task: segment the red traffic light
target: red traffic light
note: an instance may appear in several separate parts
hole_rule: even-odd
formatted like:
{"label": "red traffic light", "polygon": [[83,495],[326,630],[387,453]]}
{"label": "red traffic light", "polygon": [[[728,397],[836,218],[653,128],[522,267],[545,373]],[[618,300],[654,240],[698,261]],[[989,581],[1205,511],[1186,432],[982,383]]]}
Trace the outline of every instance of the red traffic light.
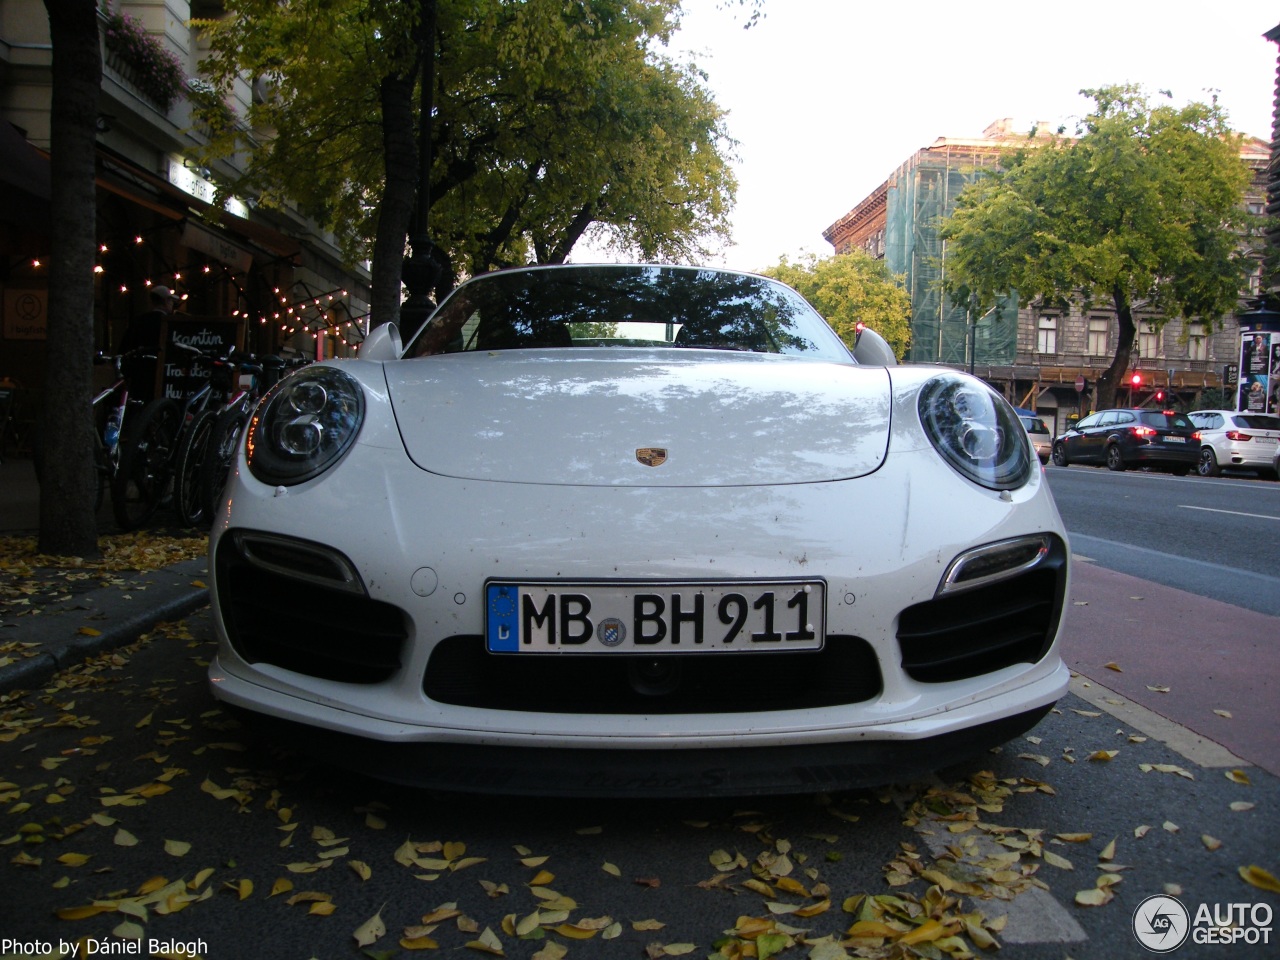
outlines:
{"label": "red traffic light", "polygon": [[1131,385],[1136,388],[1141,386],[1142,382],[1142,375],[1136,372],[1131,375]]}

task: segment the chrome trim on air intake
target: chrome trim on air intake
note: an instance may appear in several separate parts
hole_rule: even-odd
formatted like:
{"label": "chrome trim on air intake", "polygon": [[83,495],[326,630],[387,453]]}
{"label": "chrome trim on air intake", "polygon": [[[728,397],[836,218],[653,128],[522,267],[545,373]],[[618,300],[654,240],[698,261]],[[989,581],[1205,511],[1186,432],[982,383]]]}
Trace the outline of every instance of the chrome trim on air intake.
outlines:
{"label": "chrome trim on air intake", "polygon": [[1039,534],[1009,539],[969,550],[956,557],[948,567],[934,596],[941,597],[1012,578],[1039,565],[1050,553],[1049,535]]}

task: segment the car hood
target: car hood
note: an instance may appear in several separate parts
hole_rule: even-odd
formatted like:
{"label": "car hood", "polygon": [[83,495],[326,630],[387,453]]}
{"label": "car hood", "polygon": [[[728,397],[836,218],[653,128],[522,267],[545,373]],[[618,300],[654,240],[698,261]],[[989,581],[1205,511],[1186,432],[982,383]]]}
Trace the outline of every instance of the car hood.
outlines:
{"label": "car hood", "polygon": [[545,484],[644,486],[713,486],[813,482],[856,477],[874,471],[885,459],[889,437],[891,385],[887,369],[797,359],[779,355],[725,354],[702,351],[637,351],[615,348],[457,354],[390,362],[385,367],[391,405],[409,457],[424,470],[457,478]]}

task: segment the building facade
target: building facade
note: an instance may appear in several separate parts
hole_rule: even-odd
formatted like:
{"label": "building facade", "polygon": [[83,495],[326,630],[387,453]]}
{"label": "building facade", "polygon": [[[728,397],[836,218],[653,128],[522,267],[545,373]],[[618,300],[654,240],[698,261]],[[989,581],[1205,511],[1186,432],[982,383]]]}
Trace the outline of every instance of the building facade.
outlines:
{"label": "building facade", "polygon": [[[368,320],[368,270],[345,265],[333,238],[299,211],[259,208],[250,195],[216,204],[215,183],[233,183],[241,170],[234,156],[208,169],[191,160],[193,149],[206,141],[192,114],[191,95],[200,91],[201,40],[191,20],[223,16],[221,0],[141,0],[100,6],[98,17],[103,68],[97,118],[96,160],[98,257],[95,272],[94,350],[109,353],[117,349],[129,318],[149,308],[149,287],[165,285],[183,297],[176,316],[196,322],[206,320],[233,331],[239,347],[258,354],[283,353],[315,358],[352,353]],[[0,185],[5,195],[0,211],[0,377],[20,384],[30,406],[38,401],[44,375],[44,307],[47,290],[51,57],[48,20],[41,0],[0,0]],[[225,104],[238,119],[246,116],[253,99],[271,93],[245,78]]]}
{"label": "building facade", "polygon": [[[935,363],[970,370],[1002,392],[1015,405],[1037,410],[1056,434],[1089,406],[1087,389],[1112,362],[1118,338],[1116,317],[1107,304],[1021,304],[1009,297],[978,317],[963,304],[952,304],[939,290],[946,271],[946,248],[938,233],[942,219],[953,211],[962,189],[999,163],[1001,153],[1028,142],[1028,133],[1006,119],[991,123],[979,138],[942,137],[909,158],[877,189],[822,233],[838,254],[859,249],[884,260],[893,273],[903,276],[912,301],[912,343],[906,359],[918,363]],[[1152,318],[1134,312],[1138,333],[1130,370],[1141,375],[1143,386],[1119,402],[1141,403],[1159,392],[1192,409],[1207,389],[1229,389],[1230,365],[1239,363],[1240,335],[1236,317],[1227,317],[1220,329],[1174,317],[1157,332]],[[1251,138],[1241,155],[1256,173],[1247,201],[1252,212],[1263,213],[1269,144]],[[1032,126],[1030,143],[1051,133],[1046,123]],[[1258,277],[1242,296],[1258,296]]]}

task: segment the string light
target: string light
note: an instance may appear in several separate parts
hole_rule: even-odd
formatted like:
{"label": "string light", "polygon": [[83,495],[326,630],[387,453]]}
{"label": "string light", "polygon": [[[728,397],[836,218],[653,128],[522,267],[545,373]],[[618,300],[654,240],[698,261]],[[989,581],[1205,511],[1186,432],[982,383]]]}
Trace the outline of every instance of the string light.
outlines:
{"label": "string light", "polygon": [[[237,306],[229,313],[233,317],[248,319],[256,316],[260,325],[265,326],[274,320],[280,322],[280,332],[287,336],[309,332],[314,342],[331,336],[345,347],[352,347],[352,342],[342,331],[349,330],[356,324],[362,337],[369,313],[355,316],[349,303],[337,298],[350,296],[347,289],[336,288],[316,294],[304,280],[293,283],[293,300],[288,287],[274,286],[268,288],[283,311],[261,311],[254,307],[254,297],[238,279],[228,265],[205,263],[198,268],[206,283],[231,283],[242,303],[248,301],[248,307]],[[184,272],[175,269],[139,279],[148,291],[160,283],[176,291],[184,277]],[[173,228],[174,224],[164,224],[150,231],[131,235],[136,245],[142,245],[150,233]],[[131,284],[116,282],[110,285],[124,298],[130,294]],[[111,251],[110,238],[98,244],[99,253],[105,254]],[[179,300],[189,303],[196,290],[189,289],[179,295]],[[107,276],[107,268],[99,264],[94,267],[94,275]],[[45,266],[40,259],[32,259],[32,268]],[[310,318],[307,312],[315,308],[316,315]],[[277,262],[286,262],[289,258],[281,256]],[[339,307],[343,314],[335,313]]]}

